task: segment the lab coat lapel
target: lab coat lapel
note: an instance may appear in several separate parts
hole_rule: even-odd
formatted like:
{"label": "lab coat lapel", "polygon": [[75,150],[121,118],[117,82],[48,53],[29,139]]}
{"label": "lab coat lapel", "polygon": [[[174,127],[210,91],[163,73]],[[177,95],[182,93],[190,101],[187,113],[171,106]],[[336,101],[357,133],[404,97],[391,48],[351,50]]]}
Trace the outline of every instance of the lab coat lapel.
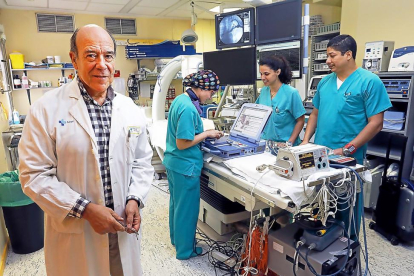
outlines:
{"label": "lab coat lapel", "polygon": [[115,97],[113,100],[113,105],[111,119],[111,129],[109,145],[109,153],[111,154],[113,151],[115,145],[123,130],[123,122],[121,114],[120,116],[121,110],[121,108],[120,97]]}
{"label": "lab coat lapel", "polygon": [[90,137],[95,149],[97,149],[97,144],[96,139],[85,103],[80,93],[79,89],[77,85],[77,82],[73,81],[70,85],[71,85],[71,88],[69,92],[69,97],[76,98],[77,100],[76,104],[75,104],[68,110],[71,115],[87,133]]}

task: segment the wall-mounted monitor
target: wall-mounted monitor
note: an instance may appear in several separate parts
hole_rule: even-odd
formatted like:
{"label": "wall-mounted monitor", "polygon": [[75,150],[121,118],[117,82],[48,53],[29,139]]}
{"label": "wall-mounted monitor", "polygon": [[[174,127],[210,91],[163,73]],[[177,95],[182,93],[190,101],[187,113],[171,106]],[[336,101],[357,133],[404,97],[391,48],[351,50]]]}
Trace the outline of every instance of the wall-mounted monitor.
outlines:
{"label": "wall-mounted monitor", "polygon": [[203,61],[204,69],[209,69],[215,72],[218,76],[222,85],[245,85],[254,84],[256,80],[256,47],[249,47],[247,48],[233,49],[210,52],[203,53]]}
{"label": "wall-mounted monitor", "polygon": [[294,41],[286,42],[281,42],[272,44],[264,45],[257,46],[257,78],[260,79],[259,63],[260,59],[271,55],[282,56],[286,58],[290,65],[292,70],[292,78],[296,79],[302,77],[302,53],[301,40]]}
{"label": "wall-mounted monitor", "polygon": [[216,48],[218,49],[243,46],[250,45],[254,45],[255,41],[254,33],[255,31],[255,15],[254,8],[249,8],[247,9],[239,10],[227,13],[220,14],[215,16],[216,42]]}
{"label": "wall-mounted monitor", "polygon": [[256,7],[256,43],[257,45],[269,43],[299,39],[301,38],[302,14],[302,0],[286,0],[282,2],[278,2],[271,4]]}

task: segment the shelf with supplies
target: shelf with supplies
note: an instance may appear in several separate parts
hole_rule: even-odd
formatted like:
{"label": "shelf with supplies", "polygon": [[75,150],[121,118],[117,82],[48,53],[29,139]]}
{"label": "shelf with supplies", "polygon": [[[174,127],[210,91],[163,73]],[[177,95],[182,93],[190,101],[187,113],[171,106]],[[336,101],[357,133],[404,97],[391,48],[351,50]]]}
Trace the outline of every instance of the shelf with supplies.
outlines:
{"label": "shelf with supplies", "polygon": [[[45,64],[24,68],[14,69],[10,67],[10,72],[12,83],[12,91],[26,90],[28,99],[31,105],[31,100],[30,91],[38,89],[47,89],[47,90],[56,88],[68,82],[76,76],[72,73],[69,78],[65,76],[66,70],[75,70],[71,63],[57,63],[55,64]],[[34,74],[35,70],[42,74],[45,72],[54,72],[59,71],[61,72],[60,77],[57,78],[57,82],[50,80],[51,76],[47,76],[46,80],[41,80],[36,81],[30,78],[30,74]]]}
{"label": "shelf with supplies", "polygon": [[[324,26],[319,30],[320,32],[315,35],[311,36],[311,42],[310,65],[310,74],[309,79],[316,75],[326,74],[330,72],[330,70],[326,63],[327,55],[326,51],[329,40],[336,36],[340,34],[339,30],[340,26],[340,23],[337,23],[325,26]],[[331,30],[329,31],[320,33],[325,30]]]}
{"label": "shelf with supplies", "polygon": [[383,128],[372,140],[368,142],[368,146],[367,155],[382,158],[382,161],[385,161],[386,151],[391,134],[407,136],[407,142],[404,160],[399,160],[403,149],[396,147],[391,149],[390,155],[390,159],[399,162],[402,167],[402,177],[414,180],[413,157],[414,133],[414,102],[414,72],[381,72],[377,74],[384,84],[389,95],[392,107],[384,113],[384,119]]}

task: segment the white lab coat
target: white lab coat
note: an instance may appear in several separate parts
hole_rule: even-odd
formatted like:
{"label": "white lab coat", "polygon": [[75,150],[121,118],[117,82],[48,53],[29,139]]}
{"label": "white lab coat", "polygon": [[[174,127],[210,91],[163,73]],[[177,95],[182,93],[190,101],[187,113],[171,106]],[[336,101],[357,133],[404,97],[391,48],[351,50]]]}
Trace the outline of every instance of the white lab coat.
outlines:
{"label": "white lab coat", "polygon": [[[81,95],[76,80],[69,84],[49,92],[33,104],[24,124],[23,133],[19,146],[20,166],[20,178],[24,192],[45,211],[45,257],[47,274],[51,276],[109,276],[109,264],[108,235],[97,235],[86,220],[66,216],[80,195],[96,204],[104,205],[104,193],[100,173],[97,143],[85,103]],[[148,143],[146,131],[146,119],[144,113],[127,97],[118,93],[113,102],[109,149],[109,159],[115,211],[119,215],[125,218],[124,210],[127,196],[132,195],[138,196],[144,204],[153,178],[153,169],[151,165],[152,151]],[[118,237],[124,276],[142,276],[140,260],[140,244],[135,235],[119,232]],[[133,131],[129,131],[131,127],[135,127]]]}

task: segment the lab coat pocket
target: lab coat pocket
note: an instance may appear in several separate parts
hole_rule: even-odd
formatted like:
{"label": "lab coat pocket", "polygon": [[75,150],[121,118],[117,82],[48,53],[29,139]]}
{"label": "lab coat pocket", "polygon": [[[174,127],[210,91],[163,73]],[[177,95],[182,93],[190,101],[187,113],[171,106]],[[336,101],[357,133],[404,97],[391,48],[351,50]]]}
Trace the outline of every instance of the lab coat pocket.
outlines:
{"label": "lab coat pocket", "polygon": [[346,92],[343,97],[342,106],[341,104],[337,105],[339,106],[339,113],[346,115],[352,115],[364,113],[364,102],[360,94],[357,94],[353,95],[352,92]]}
{"label": "lab coat pocket", "polygon": [[49,217],[47,218],[51,220],[51,224],[54,230],[60,233],[64,233],[79,234],[83,232],[83,226],[84,220],[79,219],[70,217],[67,217],[62,221]]}
{"label": "lab coat pocket", "polygon": [[141,135],[140,128],[138,127],[126,127],[127,151],[128,149],[127,158],[127,163],[129,164],[133,163],[133,162],[135,158],[135,153],[140,133]]}

